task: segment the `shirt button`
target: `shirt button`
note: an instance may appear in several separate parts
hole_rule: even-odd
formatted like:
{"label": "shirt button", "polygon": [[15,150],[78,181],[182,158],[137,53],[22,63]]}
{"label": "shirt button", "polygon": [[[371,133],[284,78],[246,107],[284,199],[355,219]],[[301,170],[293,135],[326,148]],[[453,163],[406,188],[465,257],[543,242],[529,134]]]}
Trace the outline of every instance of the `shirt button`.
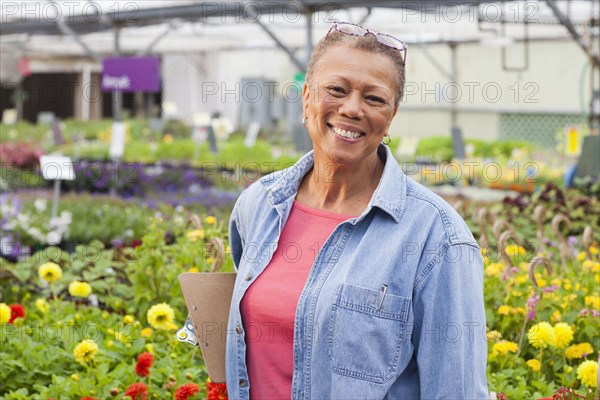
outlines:
{"label": "shirt button", "polygon": [[238,324],[235,329],[237,334],[241,334],[242,332],[242,330],[240,326]]}
{"label": "shirt button", "polygon": [[245,387],[246,385],[246,381],[244,380],[240,380],[239,382],[239,386],[241,387]]}
{"label": "shirt button", "polygon": [[247,274],[245,277],[245,278],[246,281],[250,281],[252,279],[252,275],[251,274]]}

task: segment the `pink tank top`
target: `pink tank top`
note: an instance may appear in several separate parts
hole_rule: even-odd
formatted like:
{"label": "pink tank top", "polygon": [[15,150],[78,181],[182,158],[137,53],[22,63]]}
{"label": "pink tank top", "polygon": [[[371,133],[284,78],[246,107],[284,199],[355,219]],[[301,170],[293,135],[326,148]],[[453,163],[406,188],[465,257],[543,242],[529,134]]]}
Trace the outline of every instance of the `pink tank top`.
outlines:
{"label": "pink tank top", "polygon": [[241,312],[247,348],[247,364],[249,379],[251,400],[273,400],[290,399],[293,373],[293,356],[294,320],[298,301],[312,266],[321,247],[337,226],[353,217],[314,209],[294,201],[293,207],[281,233],[277,249],[264,271],[248,289],[241,301]]}

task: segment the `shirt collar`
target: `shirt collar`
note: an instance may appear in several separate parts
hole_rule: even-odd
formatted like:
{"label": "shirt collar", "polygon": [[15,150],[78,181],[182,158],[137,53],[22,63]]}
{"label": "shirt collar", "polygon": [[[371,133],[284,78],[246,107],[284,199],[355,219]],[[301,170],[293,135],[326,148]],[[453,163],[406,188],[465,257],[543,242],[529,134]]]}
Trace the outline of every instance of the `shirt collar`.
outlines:
{"label": "shirt collar", "polygon": [[[391,151],[387,146],[380,145],[378,149],[379,156],[385,156],[385,163],[383,173],[379,183],[367,207],[359,218],[360,219],[369,212],[372,207],[377,207],[393,217],[398,224],[406,203],[406,194],[407,178],[400,168]],[[295,164],[277,174],[266,177],[262,180],[263,184],[269,192],[268,198],[273,207],[296,195],[299,186],[303,178],[310,170],[313,166],[314,162],[314,151],[312,150],[306,154]]]}

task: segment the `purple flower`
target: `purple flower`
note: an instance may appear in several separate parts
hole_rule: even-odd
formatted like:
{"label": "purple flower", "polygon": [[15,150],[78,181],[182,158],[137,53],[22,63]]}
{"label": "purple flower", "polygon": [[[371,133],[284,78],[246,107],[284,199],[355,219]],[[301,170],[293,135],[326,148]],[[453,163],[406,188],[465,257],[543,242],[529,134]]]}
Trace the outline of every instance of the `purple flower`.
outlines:
{"label": "purple flower", "polygon": [[586,317],[590,315],[590,313],[592,317],[597,318],[600,314],[597,310],[593,309],[592,310],[585,308],[586,309],[582,309],[578,315],[580,317]]}
{"label": "purple flower", "polygon": [[538,303],[541,298],[541,296],[537,294],[534,295],[530,297],[529,297],[527,301],[526,306],[528,310],[527,319],[529,321],[534,319],[535,317],[535,309]]}
{"label": "purple flower", "polygon": [[578,242],[578,238],[575,236],[572,235],[568,237],[567,241],[568,245],[572,247],[576,245]]}
{"label": "purple flower", "polygon": [[536,307],[541,297],[537,294],[534,295],[528,298],[526,305],[528,309],[532,309]]}
{"label": "purple flower", "polygon": [[551,285],[553,286],[547,287],[542,289],[542,291],[546,293],[550,293],[555,292],[558,288],[560,286],[556,285]]}

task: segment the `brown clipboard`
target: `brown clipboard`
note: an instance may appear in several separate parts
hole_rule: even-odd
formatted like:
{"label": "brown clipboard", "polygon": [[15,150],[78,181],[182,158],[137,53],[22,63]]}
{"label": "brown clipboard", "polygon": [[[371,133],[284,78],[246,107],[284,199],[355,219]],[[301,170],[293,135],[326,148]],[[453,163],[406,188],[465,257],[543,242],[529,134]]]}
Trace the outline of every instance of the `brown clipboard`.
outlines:
{"label": "brown clipboard", "polygon": [[179,275],[179,281],[200,348],[204,359],[209,377],[214,383],[224,383],[226,379],[226,349],[227,329],[230,306],[235,280],[237,273],[203,272],[201,273],[183,273]]}

